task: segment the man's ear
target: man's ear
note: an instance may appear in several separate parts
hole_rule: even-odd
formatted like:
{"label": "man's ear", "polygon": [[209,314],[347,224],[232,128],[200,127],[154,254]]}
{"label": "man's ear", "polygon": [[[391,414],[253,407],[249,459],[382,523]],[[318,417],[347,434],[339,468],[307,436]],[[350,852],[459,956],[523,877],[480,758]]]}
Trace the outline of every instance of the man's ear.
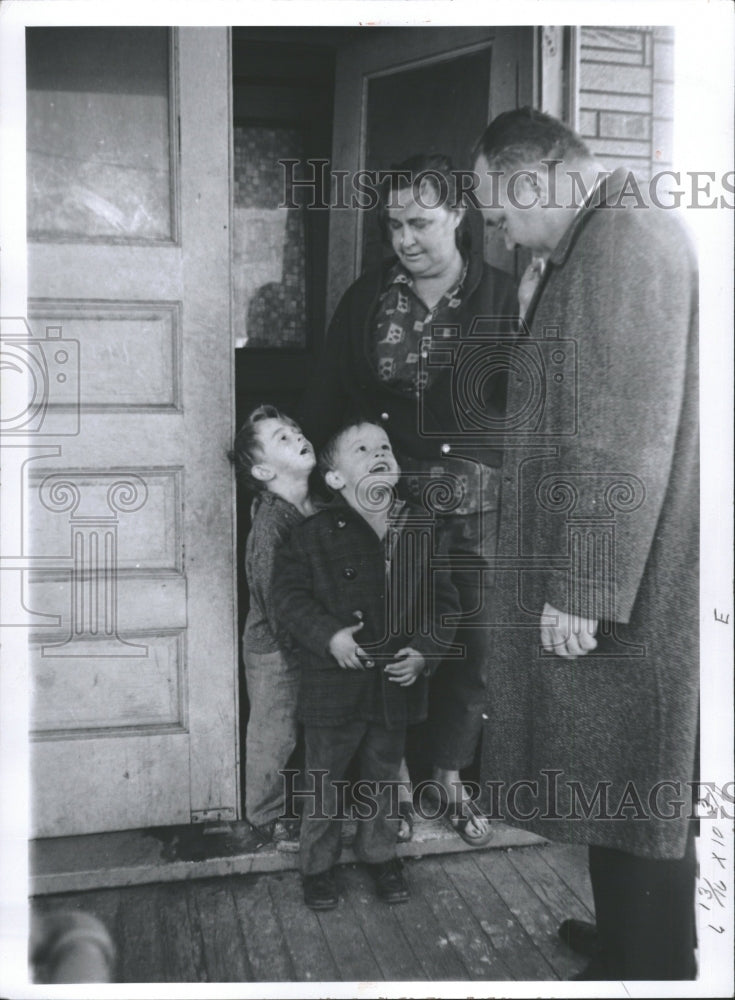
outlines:
{"label": "man's ear", "polygon": [[333,490],[337,492],[343,488],[345,484],[344,480],[340,473],[335,470],[330,470],[325,473],[324,478],[327,485]]}
{"label": "man's ear", "polygon": [[251,474],[256,481],[267,482],[271,480],[275,477],[275,472],[268,465],[262,464],[257,464],[251,467]]}

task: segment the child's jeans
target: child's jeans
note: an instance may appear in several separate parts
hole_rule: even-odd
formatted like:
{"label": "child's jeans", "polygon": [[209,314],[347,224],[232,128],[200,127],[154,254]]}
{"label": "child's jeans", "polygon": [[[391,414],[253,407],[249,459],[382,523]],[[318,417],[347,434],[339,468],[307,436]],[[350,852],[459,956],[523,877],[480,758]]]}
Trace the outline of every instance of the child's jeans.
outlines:
{"label": "child's jeans", "polygon": [[[305,786],[309,792],[314,788],[314,795],[304,798],[300,837],[300,869],[303,875],[317,874],[330,869],[338,860],[340,855],[342,822],[337,817],[343,797],[332,783],[342,781],[352,758],[358,755],[360,779],[369,782],[399,782],[399,771],[405,748],[405,729],[390,731],[380,724],[363,721],[355,721],[328,727],[305,726],[306,763]],[[396,841],[400,820],[397,810],[397,787],[386,786],[376,795],[366,791],[360,810],[375,812],[370,818],[357,818],[357,830],[353,847],[358,858],[365,863],[377,863],[392,859],[396,854]]]}
{"label": "child's jeans", "polygon": [[263,826],[283,815],[285,805],[284,782],[279,771],[287,766],[288,760],[296,745],[298,729],[296,713],[299,673],[298,668],[289,665],[281,652],[255,653],[246,650],[244,654],[245,672],[250,711],[246,737],[245,797],[247,818],[254,826]]}

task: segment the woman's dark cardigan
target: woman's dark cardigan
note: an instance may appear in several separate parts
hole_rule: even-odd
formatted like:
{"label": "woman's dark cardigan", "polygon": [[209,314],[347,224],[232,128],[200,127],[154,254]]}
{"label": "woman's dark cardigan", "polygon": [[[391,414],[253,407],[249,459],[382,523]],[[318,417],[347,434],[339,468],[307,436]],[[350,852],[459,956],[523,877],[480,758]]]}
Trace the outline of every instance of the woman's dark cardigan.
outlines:
{"label": "woman's dark cardigan", "polygon": [[[325,347],[299,413],[303,430],[318,451],[339,426],[357,417],[384,425],[400,458],[440,459],[448,454],[470,458],[496,468],[503,462],[497,434],[490,434],[500,424],[505,402],[506,369],[502,359],[506,356],[508,334],[517,329],[517,289],[507,274],[484,263],[479,233],[475,240],[481,247],[469,253],[462,306],[458,309],[450,337],[441,339],[441,351],[431,351],[428,361],[431,373],[437,372],[419,400],[381,382],[375,370],[372,336],[379,299],[394,259],[387,261],[381,268],[367,272],[349,287],[337,307],[329,328]],[[479,390],[477,397],[466,394]]]}

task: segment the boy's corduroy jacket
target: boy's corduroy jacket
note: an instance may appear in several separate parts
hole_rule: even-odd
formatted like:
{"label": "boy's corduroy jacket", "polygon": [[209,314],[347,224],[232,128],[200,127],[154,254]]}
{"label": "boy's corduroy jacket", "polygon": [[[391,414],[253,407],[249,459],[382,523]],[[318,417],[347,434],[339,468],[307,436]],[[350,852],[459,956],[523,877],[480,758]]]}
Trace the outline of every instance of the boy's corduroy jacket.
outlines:
{"label": "boy's corduroy jacket", "polygon": [[[322,726],[337,725],[356,719],[376,720],[392,730],[425,719],[427,707],[427,682],[422,675],[408,688],[389,681],[383,671],[385,656],[409,645],[425,655],[429,671],[452,644],[455,628],[443,618],[459,612],[458,596],[446,569],[432,567],[432,549],[437,556],[439,546],[432,534],[431,520],[409,506],[396,503],[387,538],[394,539],[389,549],[360,515],[341,501],[335,502],[294,528],[289,542],[277,556],[274,583],[274,602],[280,623],[294,636],[301,671],[299,715],[306,724]],[[363,670],[343,670],[329,652],[329,641],[337,631],[363,621],[354,639],[376,659],[376,666]],[[387,601],[391,595],[399,611],[391,616],[392,628],[388,625]],[[426,545],[413,543],[424,537]]]}

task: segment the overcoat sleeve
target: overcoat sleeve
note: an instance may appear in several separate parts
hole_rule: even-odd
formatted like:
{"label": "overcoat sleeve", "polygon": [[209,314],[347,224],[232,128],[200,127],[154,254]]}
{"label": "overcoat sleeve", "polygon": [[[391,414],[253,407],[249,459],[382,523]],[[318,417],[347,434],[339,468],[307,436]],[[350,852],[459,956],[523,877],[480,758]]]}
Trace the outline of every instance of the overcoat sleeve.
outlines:
{"label": "overcoat sleeve", "polygon": [[[641,209],[603,209],[599,227],[587,226],[565,265],[555,275],[556,280],[565,283],[567,308],[558,314],[566,323],[561,335],[576,340],[579,362],[577,394],[578,429],[570,444],[560,444],[556,469],[578,492],[574,515],[614,520],[613,574],[581,567],[575,580],[564,571],[548,571],[544,582],[545,600],[555,607],[585,617],[600,618],[600,609],[611,609],[610,618],[628,623],[645,569],[672,474],[672,462],[682,411],[687,365],[690,332],[696,323],[697,282],[694,258],[684,229],[673,219],[655,218]],[[564,518],[548,518],[537,530],[558,533],[550,548],[560,553],[567,549],[569,521]]]}

